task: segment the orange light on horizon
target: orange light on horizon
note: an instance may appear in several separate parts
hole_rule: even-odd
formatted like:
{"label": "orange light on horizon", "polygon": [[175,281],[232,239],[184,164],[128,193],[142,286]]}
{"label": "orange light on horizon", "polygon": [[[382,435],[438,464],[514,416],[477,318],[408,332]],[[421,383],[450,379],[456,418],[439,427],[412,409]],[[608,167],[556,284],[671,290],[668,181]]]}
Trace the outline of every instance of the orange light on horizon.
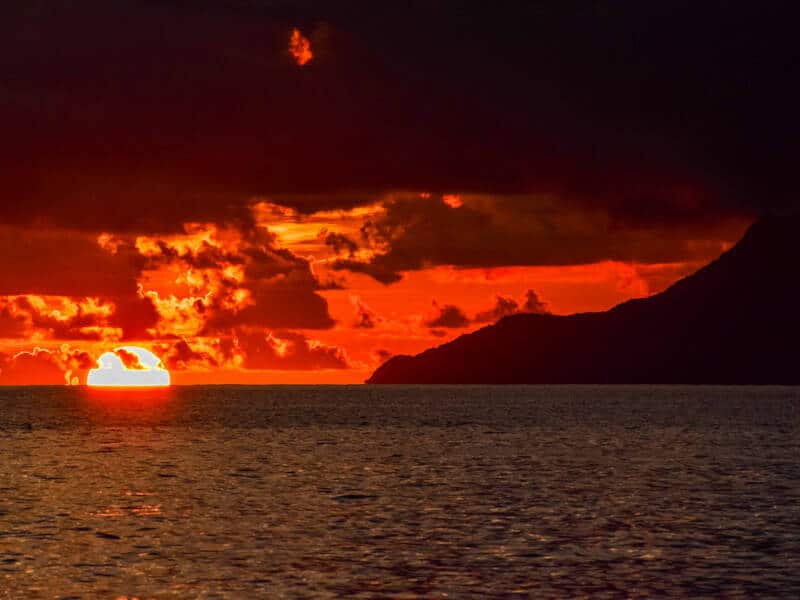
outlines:
{"label": "orange light on horizon", "polygon": [[291,34],[289,46],[289,51],[298,65],[303,66],[309,62],[313,58],[313,54],[311,50],[309,39],[302,34],[297,28],[294,28]]}
{"label": "orange light on horizon", "polygon": [[89,371],[87,378],[87,385],[93,387],[165,387],[170,385],[170,374],[164,367],[162,361],[154,354],[148,350],[135,346],[123,346],[111,352],[106,352],[97,359],[98,367]]}

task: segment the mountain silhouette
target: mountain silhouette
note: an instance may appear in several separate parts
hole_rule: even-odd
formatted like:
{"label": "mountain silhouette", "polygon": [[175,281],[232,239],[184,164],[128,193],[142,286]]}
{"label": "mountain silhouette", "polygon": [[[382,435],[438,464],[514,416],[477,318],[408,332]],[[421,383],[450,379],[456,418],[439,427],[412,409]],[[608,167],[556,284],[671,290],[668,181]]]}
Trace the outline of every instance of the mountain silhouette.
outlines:
{"label": "mountain silhouette", "polygon": [[781,217],[767,216],[752,225],[737,244],[714,261],[655,296],[625,302],[605,312],[564,315],[517,314],[415,356],[396,356],[379,367],[366,383],[551,383],[800,384],[800,276],[800,216]]}

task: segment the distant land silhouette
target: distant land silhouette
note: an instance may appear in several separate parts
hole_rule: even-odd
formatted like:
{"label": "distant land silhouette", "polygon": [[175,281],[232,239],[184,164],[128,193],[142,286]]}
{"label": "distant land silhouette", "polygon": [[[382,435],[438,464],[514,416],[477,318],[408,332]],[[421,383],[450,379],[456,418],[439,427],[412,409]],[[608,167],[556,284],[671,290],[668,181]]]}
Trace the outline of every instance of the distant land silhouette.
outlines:
{"label": "distant land silhouette", "polygon": [[799,384],[800,376],[800,216],[766,216],[751,226],[740,241],[716,260],[662,292],[651,297],[627,301],[605,312],[562,316],[519,313],[415,356],[396,356],[379,367],[366,383],[453,383],[476,384],[509,383],[550,383]]}

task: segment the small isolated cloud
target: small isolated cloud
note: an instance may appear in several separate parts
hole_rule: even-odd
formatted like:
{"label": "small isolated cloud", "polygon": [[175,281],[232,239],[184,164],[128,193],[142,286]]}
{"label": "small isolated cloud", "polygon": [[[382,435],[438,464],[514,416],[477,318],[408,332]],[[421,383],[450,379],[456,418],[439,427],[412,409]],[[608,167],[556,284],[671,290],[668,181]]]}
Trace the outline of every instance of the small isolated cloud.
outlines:
{"label": "small isolated cloud", "polygon": [[425,325],[431,328],[462,328],[469,325],[470,321],[462,309],[455,305],[451,304],[440,305],[435,301],[433,302],[434,310],[434,314],[425,321]]}
{"label": "small isolated cloud", "polygon": [[550,313],[548,305],[542,301],[534,290],[528,289],[521,304],[513,298],[497,295],[494,306],[487,310],[478,312],[474,318],[474,323],[481,323],[494,322],[504,317],[520,313],[546,314]]}
{"label": "small isolated cloud", "polygon": [[351,296],[351,301],[355,307],[356,317],[353,326],[356,328],[371,329],[375,327],[380,318],[375,312],[371,309],[357,296]]}
{"label": "small isolated cloud", "polygon": [[[327,301],[318,293],[323,287],[312,271],[309,261],[276,244],[275,236],[268,230],[250,223],[231,223],[221,227],[210,223],[185,224],[183,234],[164,239],[144,236],[137,238],[137,246],[146,260],[145,270],[150,274],[178,273],[180,284],[186,286],[188,293],[184,298],[171,300],[167,294],[145,296],[158,304],[155,314],[161,316],[161,333],[200,336],[229,336],[236,327],[260,327],[270,329],[323,329],[332,327],[334,322],[329,313]],[[141,327],[148,328],[148,307],[141,304]],[[180,323],[186,326],[179,331],[169,326]]]}
{"label": "small isolated cloud", "polygon": [[492,308],[485,311],[478,312],[475,316],[474,320],[476,323],[493,322],[498,320],[503,317],[517,313],[519,310],[519,305],[517,301],[512,298],[504,297],[497,294],[495,304]]}
{"label": "small isolated cloud", "polygon": [[548,305],[540,299],[536,293],[530,288],[526,293],[526,297],[521,312],[539,314],[549,314],[550,312]]}
{"label": "small isolated cloud", "polygon": [[305,66],[313,57],[313,55],[309,39],[302,34],[296,27],[290,34],[289,51],[298,66]]}

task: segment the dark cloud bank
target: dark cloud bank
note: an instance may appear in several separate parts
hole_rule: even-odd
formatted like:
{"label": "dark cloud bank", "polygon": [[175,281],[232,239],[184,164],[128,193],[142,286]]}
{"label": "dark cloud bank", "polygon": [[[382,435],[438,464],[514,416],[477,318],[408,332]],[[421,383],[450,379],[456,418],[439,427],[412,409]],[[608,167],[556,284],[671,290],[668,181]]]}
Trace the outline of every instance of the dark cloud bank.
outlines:
{"label": "dark cloud bank", "polygon": [[[0,69],[4,102],[0,120],[4,135],[0,165],[5,197],[0,214],[6,224],[46,223],[77,228],[151,231],[177,229],[184,220],[247,220],[246,201],[254,195],[270,194],[305,211],[354,204],[389,188],[503,194],[549,191],[604,210],[621,223],[664,223],[714,219],[728,213],[755,215],[766,209],[787,210],[796,206],[794,158],[798,136],[797,45],[793,3],[665,2],[604,1],[491,4],[452,2],[373,3],[249,2],[35,2],[11,0],[0,9]],[[288,57],[288,33],[299,24],[314,47],[314,59],[301,69]]]}

